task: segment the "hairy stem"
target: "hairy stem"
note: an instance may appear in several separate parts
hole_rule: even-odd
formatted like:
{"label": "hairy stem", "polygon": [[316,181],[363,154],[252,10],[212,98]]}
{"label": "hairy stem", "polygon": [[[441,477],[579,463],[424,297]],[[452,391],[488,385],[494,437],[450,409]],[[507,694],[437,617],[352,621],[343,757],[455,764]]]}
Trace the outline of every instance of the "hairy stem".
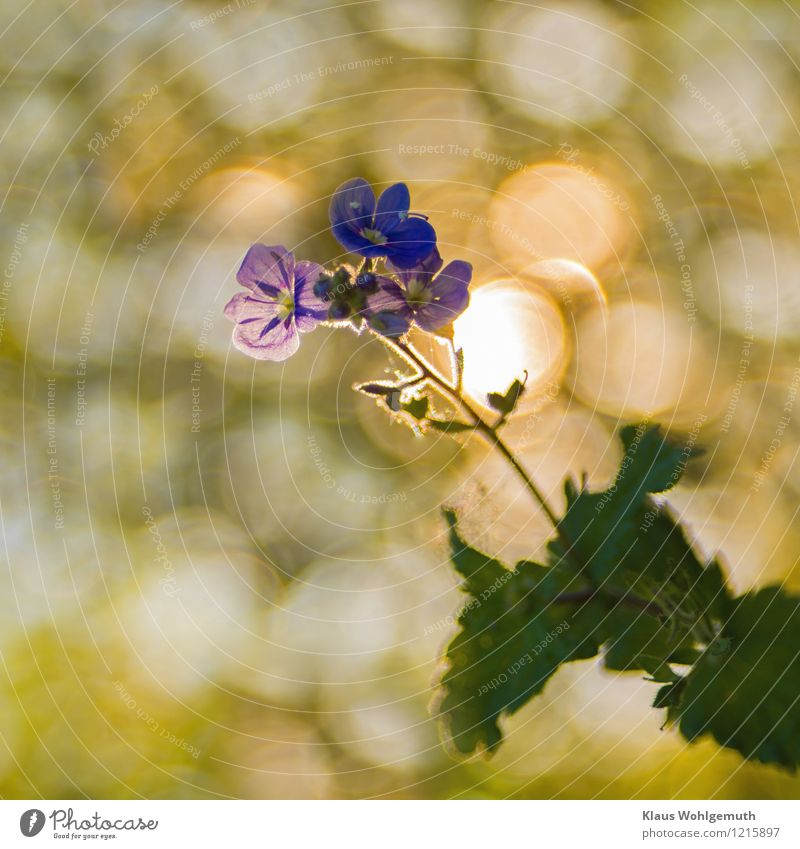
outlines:
{"label": "hairy stem", "polygon": [[[554,528],[567,557],[572,560],[581,572],[585,572],[585,566],[579,552],[548,503],[544,495],[519,461],[497,432],[497,428],[503,420],[494,425],[490,424],[472,404],[463,397],[460,369],[456,363],[455,383],[451,382],[423,357],[409,342],[380,335],[373,331],[388,349],[399,355],[416,370],[417,374],[403,380],[399,386],[406,387],[419,383],[427,382],[457,409],[468,416],[470,425],[486,439],[507,461],[541,508]],[[602,596],[619,604],[635,608],[646,614],[662,619],[668,613],[653,599],[648,600],[632,594],[614,595],[595,587],[584,591],[563,594],[555,600],[562,602],[585,602],[594,597]],[[705,630],[709,630],[712,638],[715,633],[712,625],[701,619],[694,627],[704,631],[698,638],[700,642],[709,641]]]}
{"label": "hairy stem", "polygon": [[418,353],[409,343],[375,334],[389,349],[399,353],[418,370],[420,380],[427,380],[457,408],[466,413],[475,429],[507,460],[542,509],[568,549],[574,548],[566,539],[555,514],[541,491],[496,431],[464,397],[462,393]]}

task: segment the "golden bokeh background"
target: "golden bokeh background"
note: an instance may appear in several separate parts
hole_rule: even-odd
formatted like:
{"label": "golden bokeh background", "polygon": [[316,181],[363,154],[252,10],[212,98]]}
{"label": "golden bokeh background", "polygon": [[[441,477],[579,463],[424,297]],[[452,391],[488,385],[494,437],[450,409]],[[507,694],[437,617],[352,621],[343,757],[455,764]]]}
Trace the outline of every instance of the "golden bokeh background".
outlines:
{"label": "golden bokeh background", "polygon": [[541,553],[549,528],[507,469],[480,444],[417,436],[350,389],[354,381],[385,377],[386,353],[363,336],[319,328],[284,365],[252,361],[233,349],[222,307],[236,290],[235,271],[251,241],[281,244],[323,263],[342,258],[326,226],[329,195],[342,180],[361,174],[380,186],[408,181],[415,210],[431,216],[445,259],[464,258],[474,265],[473,303],[454,329],[465,351],[465,387],[479,404],[527,369],[530,389],[508,428],[509,441],[555,504],[568,473],[607,485],[619,462],[618,425],[647,418],[706,449],[669,497],[704,553],[719,551],[738,591],[778,581],[799,590],[800,241],[796,200],[800,186],[800,4],[791,0],[677,2],[374,0],[352,2],[37,0],[3,7],[0,42],[3,201],[0,342],[3,557],[0,788],[2,797],[325,798],[797,798],[800,780],[776,769],[751,765],[707,740],[690,746],[650,708],[654,685],[583,661],[559,672],[540,696],[506,723],[506,742],[494,759],[457,760],[444,748],[430,710],[460,596],[444,540],[440,505],[458,506],[469,539],[508,561]]}

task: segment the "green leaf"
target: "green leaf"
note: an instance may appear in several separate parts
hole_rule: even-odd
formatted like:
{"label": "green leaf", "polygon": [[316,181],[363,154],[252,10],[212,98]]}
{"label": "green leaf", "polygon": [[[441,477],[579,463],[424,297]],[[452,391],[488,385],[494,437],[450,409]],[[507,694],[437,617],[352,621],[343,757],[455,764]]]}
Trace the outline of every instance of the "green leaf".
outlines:
{"label": "green leaf", "polygon": [[357,391],[361,392],[371,397],[384,397],[394,392],[398,391],[394,385],[375,382],[371,383],[356,384],[353,388]]}
{"label": "green leaf", "polygon": [[454,513],[448,511],[445,515],[449,523],[453,563],[464,579],[463,587],[469,598],[459,617],[460,631],[447,650],[449,668],[443,678],[444,693],[439,710],[454,746],[465,754],[482,747],[491,753],[502,739],[498,721],[502,716],[513,713],[539,692],[562,663],[595,656],[600,648],[595,635],[596,622],[603,619],[598,602],[559,603],[555,598],[565,590],[575,590],[580,581],[565,568],[548,569],[531,562],[521,562],[515,570],[509,570],[496,560],[468,546],[458,535]]}
{"label": "green leaf", "polygon": [[491,407],[501,413],[504,417],[510,414],[515,408],[519,399],[525,391],[525,383],[527,380],[527,371],[523,382],[516,378],[505,393],[498,393],[492,392],[488,393],[488,402]]}
{"label": "green leaf", "polygon": [[[710,622],[726,617],[730,611],[731,597],[719,563],[702,564],[681,527],[666,506],[655,503],[650,493],[670,488],[679,479],[688,452],[667,442],[657,428],[627,427],[621,433],[625,451],[615,483],[602,493],[579,492],[571,482],[566,483],[567,511],[561,525],[573,546],[570,556],[584,566],[594,586],[619,599],[606,624],[605,666],[616,671],[643,669],[656,681],[671,681],[675,676],[668,663],[690,655],[695,646],[709,641],[714,635]],[[562,542],[550,546],[556,556],[567,556]]]}
{"label": "green leaf", "polygon": [[452,434],[457,433],[470,432],[476,429],[473,425],[455,420],[446,420],[428,419],[427,424],[430,428],[438,431]]}
{"label": "green leaf", "polygon": [[400,398],[401,392],[396,386],[386,383],[374,382],[355,385],[354,389],[370,397],[377,399],[382,400],[391,411],[396,412],[400,410]]}
{"label": "green leaf", "polygon": [[613,527],[614,523],[651,504],[648,494],[664,491],[672,487],[679,479],[684,463],[683,450],[665,440],[657,426],[647,427],[643,425],[625,427],[620,434],[625,450],[615,481],[607,490],[597,493],[590,493],[584,489],[578,491],[572,481],[568,480],[565,484],[568,508],[564,523],[577,522],[581,530],[581,518],[593,525],[593,520],[602,517],[604,525]]}
{"label": "green leaf", "polygon": [[633,520],[627,526],[629,536],[626,540],[627,549],[622,569],[627,571],[627,586],[649,597],[666,610],[679,609],[684,616],[710,615],[723,616],[729,612],[730,596],[722,569],[717,561],[702,565],[682,528],[667,506],[659,506],[650,501],[646,506],[646,512],[639,511],[631,515]]}
{"label": "green leaf", "polygon": [[647,493],[663,492],[671,488],[679,479],[690,455],[683,447],[665,439],[659,427],[641,424],[624,427],[620,433],[625,452],[615,484],[622,500],[635,500],[643,498]]}
{"label": "green leaf", "polygon": [[615,482],[606,492],[594,493],[577,489],[571,480],[565,483],[567,511],[560,523],[562,534],[571,544],[571,551],[567,551],[563,539],[551,544],[551,550],[556,558],[569,556],[583,564],[595,585],[621,595],[630,594],[650,601],[655,611],[659,610],[676,634],[677,646],[682,638],[679,632],[692,630],[700,618],[726,613],[730,600],[719,564],[702,565],[683,531],[666,506],[657,504],[649,495],[670,488],[679,478],[688,454],[685,450],[666,441],[657,427],[627,427],[621,432],[625,453]]}
{"label": "green leaf", "polygon": [[427,414],[429,406],[429,399],[426,395],[419,398],[414,398],[401,404],[402,409],[414,418],[418,420],[421,420],[425,418]]}
{"label": "green leaf", "polygon": [[745,758],[778,764],[794,770],[800,761],[800,599],[786,595],[780,588],[771,587],[743,595],[735,601],[730,617],[724,624],[720,636],[712,642],[687,676],[685,689],[679,704],[680,730],[689,741],[707,733],[711,734],[719,744],[739,751]]}
{"label": "green leaf", "polygon": [[672,652],[668,659],[670,663],[682,665],[694,665],[703,653],[699,650],[694,648],[682,648]]}
{"label": "green leaf", "polygon": [[[800,600],[773,586],[733,599],[718,561],[703,565],[670,509],[653,501],[650,493],[670,488],[680,476],[687,453],[667,444],[655,428],[623,431],[626,453],[614,485],[603,493],[590,493],[567,482],[567,515],[559,522],[560,538],[550,544],[550,567],[524,560],[513,570],[466,544],[457,532],[455,514],[447,511],[453,564],[463,577],[469,599],[459,617],[460,630],[448,649],[449,668],[444,677],[441,710],[455,745],[460,751],[494,750],[501,740],[500,722],[540,692],[562,663],[602,653],[607,669],[644,672],[663,685],[656,691],[653,706],[667,711],[667,722],[675,722],[688,741],[707,734],[747,758],[795,769],[800,763]],[[672,665],[690,666],[687,675],[679,675]]]}
{"label": "green leaf", "polygon": [[[450,667],[443,680],[445,693],[441,710],[457,748],[468,753],[481,745],[491,751],[500,743],[499,718],[514,711],[540,691],[562,662],[596,655],[603,646],[604,664],[611,670],[644,672],[654,681],[675,685],[681,678],[669,664],[693,662],[716,634],[714,623],[728,616],[732,602],[718,563],[703,566],[670,510],[652,500],[650,492],[669,488],[680,475],[686,452],[665,442],[657,428],[624,429],[625,455],[614,485],[603,493],[590,493],[567,482],[567,511],[559,526],[565,535],[550,545],[550,567],[523,561],[513,570],[467,545],[458,535],[454,513],[447,511],[453,564],[465,579],[464,590],[471,596],[459,619],[461,630],[448,649]],[[531,655],[530,647],[544,642],[544,647]],[[682,686],[670,691],[676,700]],[[557,640],[551,635],[561,625]]]}
{"label": "green leaf", "polygon": [[459,535],[457,527],[457,517],[453,511],[445,509],[444,516],[449,528],[449,536],[452,564],[464,580],[463,588],[465,592],[475,595],[480,593],[485,587],[494,583],[499,579],[502,584],[510,573],[500,562],[470,547]]}
{"label": "green leaf", "polygon": [[648,494],[662,491],[672,486],[680,476],[682,452],[665,441],[657,427],[646,428],[642,425],[623,429],[621,436],[626,450],[614,484],[603,492],[591,493],[584,489],[578,490],[570,479],[565,484],[567,512],[559,524],[585,563],[595,568],[599,580],[605,579],[608,570],[627,553],[638,536],[646,530],[647,514],[659,512]]}
{"label": "green leaf", "polygon": [[690,637],[684,634],[677,637],[667,625],[646,611],[619,605],[608,616],[603,628],[604,634],[609,638],[604,652],[604,664],[609,670],[626,671],[645,670],[656,682],[673,682],[678,676],[669,666],[667,660],[678,648],[676,642],[690,645]]}
{"label": "green leaf", "polygon": [[679,713],[679,706],[684,694],[687,679],[684,677],[679,677],[678,679],[660,688],[655,697],[653,703],[653,708],[666,708],[667,712],[667,717],[666,722],[670,724],[676,721]]}

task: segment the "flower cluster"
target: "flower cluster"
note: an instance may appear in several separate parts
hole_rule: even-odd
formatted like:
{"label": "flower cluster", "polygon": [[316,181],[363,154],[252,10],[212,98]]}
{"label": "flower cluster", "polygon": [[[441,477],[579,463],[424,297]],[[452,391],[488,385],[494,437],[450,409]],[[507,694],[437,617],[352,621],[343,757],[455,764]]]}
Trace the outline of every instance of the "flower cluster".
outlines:
{"label": "flower cluster", "polygon": [[332,197],[329,212],[332,234],[347,251],[363,258],[358,268],[344,263],[331,270],[311,261],[296,261],[293,253],[281,246],[252,245],[237,274],[237,281],[249,291],[235,295],[225,307],[225,314],[236,323],[233,338],[235,346],[253,358],[283,361],[298,350],[300,333],[307,332],[322,324],[351,326],[360,331],[365,325],[377,333],[391,337],[402,337],[414,324],[427,332],[442,331],[468,306],[471,264],[458,260],[444,266],[436,244],[436,232],[424,216],[410,212],[410,195],[406,185],[398,182],[384,191],[377,200],[371,186],[360,177],[341,184]]}

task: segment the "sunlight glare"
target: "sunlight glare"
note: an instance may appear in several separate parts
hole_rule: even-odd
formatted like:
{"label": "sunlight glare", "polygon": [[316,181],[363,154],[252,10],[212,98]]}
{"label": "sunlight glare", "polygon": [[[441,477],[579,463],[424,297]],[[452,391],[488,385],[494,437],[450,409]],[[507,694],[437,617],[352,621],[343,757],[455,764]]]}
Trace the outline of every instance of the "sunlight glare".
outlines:
{"label": "sunlight glare", "polygon": [[454,324],[456,346],[464,349],[464,388],[473,399],[486,406],[488,392],[504,392],[516,378],[522,379],[526,370],[528,374],[527,391],[520,403],[520,408],[550,381],[555,380],[561,369],[565,353],[565,333],[562,317],[557,307],[546,293],[522,288],[521,283],[511,280],[499,280],[473,291],[470,306]]}

